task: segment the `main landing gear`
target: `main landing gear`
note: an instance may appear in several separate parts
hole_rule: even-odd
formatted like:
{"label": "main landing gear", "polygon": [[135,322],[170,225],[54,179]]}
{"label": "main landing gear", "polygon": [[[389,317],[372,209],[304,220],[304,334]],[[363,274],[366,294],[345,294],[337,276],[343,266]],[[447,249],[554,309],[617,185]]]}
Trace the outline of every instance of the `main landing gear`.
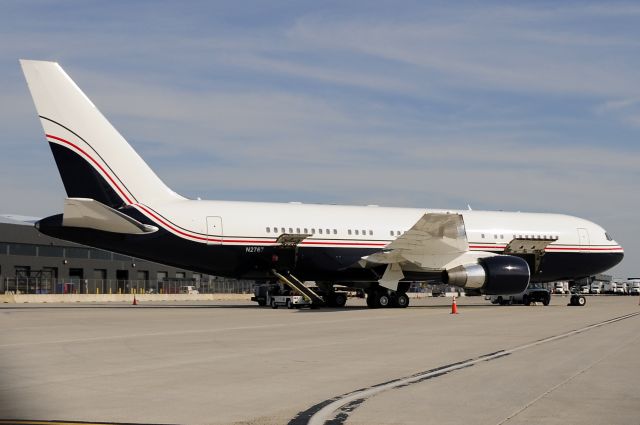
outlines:
{"label": "main landing gear", "polygon": [[405,293],[393,291],[383,288],[377,288],[366,292],[367,294],[366,300],[368,308],[386,308],[388,307],[405,308],[409,305],[409,298]]}

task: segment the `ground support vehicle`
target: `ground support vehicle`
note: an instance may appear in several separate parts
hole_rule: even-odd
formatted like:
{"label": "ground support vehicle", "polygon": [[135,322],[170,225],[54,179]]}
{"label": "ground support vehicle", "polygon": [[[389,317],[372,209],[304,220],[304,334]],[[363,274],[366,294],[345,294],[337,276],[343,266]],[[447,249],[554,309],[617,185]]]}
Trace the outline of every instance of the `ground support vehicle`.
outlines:
{"label": "ground support vehicle", "polygon": [[304,306],[309,306],[313,308],[320,307],[334,307],[341,308],[345,306],[349,292],[346,287],[345,290],[336,291],[331,287],[326,288],[324,284],[313,288],[305,285],[291,276],[287,276],[278,274],[279,282],[259,283],[254,286],[254,295],[251,300],[257,302],[261,306],[269,305],[273,307],[283,305],[293,308]]}
{"label": "ground support vehicle", "polygon": [[537,285],[533,285],[528,287],[523,293],[507,296],[500,295],[487,297],[494,304],[506,305],[517,304],[531,305],[532,303],[539,302],[546,306],[550,304],[551,295],[550,291],[547,289]]}
{"label": "ground support vehicle", "polygon": [[640,295],[640,279],[629,279],[627,283],[628,294],[631,295]]}
{"label": "ground support vehicle", "polygon": [[289,309],[311,306],[311,303],[308,299],[301,295],[285,294],[287,295],[274,295],[268,297],[268,303],[274,310],[281,306],[285,306]]}
{"label": "ground support vehicle", "polygon": [[553,292],[556,294],[564,294],[568,293],[568,284],[567,286],[566,282],[557,282],[554,284],[554,288]]}
{"label": "ground support vehicle", "polygon": [[254,296],[250,299],[256,302],[261,306],[266,306],[268,305],[275,309],[281,306],[285,306],[288,308],[297,308],[305,306],[311,306],[311,300],[307,297],[295,292],[276,283],[267,283],[263,284],[257,284],[254,288]]}

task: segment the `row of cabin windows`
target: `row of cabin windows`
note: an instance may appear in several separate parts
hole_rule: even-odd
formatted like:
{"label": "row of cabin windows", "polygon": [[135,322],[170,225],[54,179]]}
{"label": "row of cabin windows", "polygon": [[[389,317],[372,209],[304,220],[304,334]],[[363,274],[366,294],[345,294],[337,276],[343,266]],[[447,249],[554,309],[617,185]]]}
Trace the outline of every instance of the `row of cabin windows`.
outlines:
{"label": "row of cabin windows", "polygon": [[[266,227],[266,232],[270,234],[273,229],[273,233],[283,233],[281,234],[287,233],[294,234],[294,228],[276,227],[270,228],[272,227]],[[316,228],[295,228],[295,234],[316,234]],[[337,229],[322,229],[317,229],[317,233],[323,235],[323,234],[330,235],[332,234],[337,235]]]}
{"label": "row of cabin windows", "polygon": [[[512,235],[513,239],[519,238],[517,239],[531,239],[535,238],[546,239],[558,239],[558,237],[557,236],[549,235],[518,235],[514,234]],[[504,239],[504,235],[502,234],[494,234],[494,239]],[[485,235],[484,233],[480,235],[482,239],[485,239]]]}
{"label": "row of cabin windows", "polygon": [[[270,234],[273,230],[273,233],[288,233],[294,233],[294,228],[276,227],[266,227],[266,232]],[[358,235],[367,236],[365,235],[373,236],[374,234],[373,230],[348,229],[347,232],[348,235],[353,235],[360,236]],[[316,234],[316,230],[315,228],[295,228],[295,233],[300,234]],[[317,234],[324,235],[337,235],[338,233],[337,229],[323,229],[319,228]],[[393,230],[389,232],[391,236],[400,236],[402,232]]]}

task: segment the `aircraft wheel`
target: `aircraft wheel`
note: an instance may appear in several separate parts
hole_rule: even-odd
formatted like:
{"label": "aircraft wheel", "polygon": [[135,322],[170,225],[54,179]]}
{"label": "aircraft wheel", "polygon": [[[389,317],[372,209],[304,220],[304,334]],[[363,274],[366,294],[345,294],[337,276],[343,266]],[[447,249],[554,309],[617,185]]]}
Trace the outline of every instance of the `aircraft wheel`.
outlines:
{"label": "aircraft wheel", "polygon": [[586,304],[586,298],[583,296],[578,296],[576,301],[576,305],[579,306],[585,306]]}
{"label": "aircraft wheel", "polygon": [[397,307],[401,308],[405,308],[409,306],[410,302],[409,298],[405,293],[401,293],[397,295],[396,303]]}
{"label": "aircraft wheel", "polygon": [[377,303],[380,307],[385,308],[390,306],[391,302],[389,295],[385,293],[382,293],[377,296]]}
{"label": "aircraft wheel", "polygon": [[336,293],[333,298],[333,302],[336,307],[340,308],[344,307],[347,301],[347,296],[343,293]]}

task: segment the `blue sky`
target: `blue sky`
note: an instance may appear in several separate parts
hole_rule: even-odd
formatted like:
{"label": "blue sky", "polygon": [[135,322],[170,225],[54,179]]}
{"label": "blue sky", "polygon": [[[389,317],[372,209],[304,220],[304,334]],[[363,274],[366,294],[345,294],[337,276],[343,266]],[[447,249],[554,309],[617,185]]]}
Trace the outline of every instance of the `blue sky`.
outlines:
{"label": "blue sky", "polygon": [[593,220],[609,230],[626,249],[626,260],[613,271],[620,278],[640,274],[640,142],[640,6],[636,3],[563,2],[233,2],[3,1],[0,7],[0,124],[5,132],[0,165],[1,212],[41,216],[59,212],[65,195],[17,62],[19,58],[56,60],[63,67],[168,185],[185,196],[218,199],[393,205],[400,206],[513,210],[568,213]]}

